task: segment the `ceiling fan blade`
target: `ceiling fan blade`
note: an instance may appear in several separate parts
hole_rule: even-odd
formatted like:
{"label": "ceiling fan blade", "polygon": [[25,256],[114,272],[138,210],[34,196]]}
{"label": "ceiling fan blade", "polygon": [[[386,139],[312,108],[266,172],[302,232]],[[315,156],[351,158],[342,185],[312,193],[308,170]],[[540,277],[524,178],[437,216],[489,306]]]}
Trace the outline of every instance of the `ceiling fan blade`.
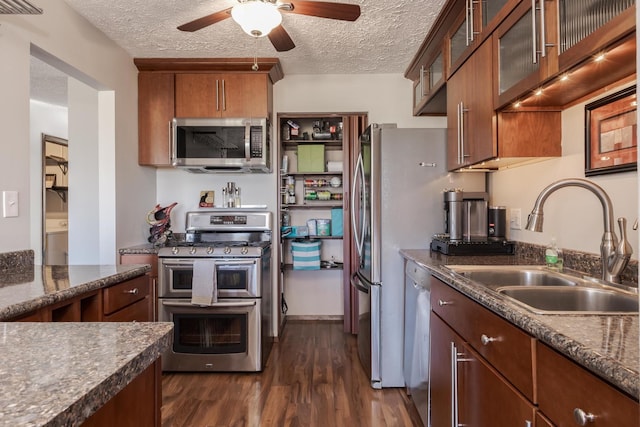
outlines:
{"label": "ceiling fan blade", "polygon": [[[360,6],[352,4],[338,3],[319,1],[295,0],[289,0],[289,2],[293,7],[290,13],[333,19],[349,21],[355,21],[360,15]],[[288,10],[283,9],[283,13]]]}
{"label": "ceiling fan blade", "polygon": [[289,51],[295,47],[294,43],[289,35],[282,25],[279,25],[269,32],[268,37],[275,49],[279,52]]}
{"label": "ceiling fan blade", "polygon": [[224,20],[231,17],[231,8],[228,8],[209,15],[205,16],[177,27],[178,30],[191,32],[199,30],[205,27],[216,23]]}

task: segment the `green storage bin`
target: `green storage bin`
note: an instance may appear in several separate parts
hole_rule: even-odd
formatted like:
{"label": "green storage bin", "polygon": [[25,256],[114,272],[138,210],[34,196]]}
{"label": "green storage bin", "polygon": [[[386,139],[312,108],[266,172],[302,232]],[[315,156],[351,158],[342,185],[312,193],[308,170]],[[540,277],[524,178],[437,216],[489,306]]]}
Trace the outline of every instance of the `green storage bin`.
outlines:
{"label": "green storage bin", "polygon": [[297,166],[298,172],[324,172],[325,158],[324,145],[318,144],[298,144],[297,161]]}

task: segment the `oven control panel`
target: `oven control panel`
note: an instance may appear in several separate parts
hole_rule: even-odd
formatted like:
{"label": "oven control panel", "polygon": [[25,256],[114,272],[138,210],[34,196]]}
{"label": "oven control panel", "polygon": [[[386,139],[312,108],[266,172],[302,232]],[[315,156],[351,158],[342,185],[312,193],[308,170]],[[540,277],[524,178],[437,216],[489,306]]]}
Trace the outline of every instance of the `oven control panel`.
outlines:
{"label": "oven control panel", "polygon": [[271,230],[271,213],[267,211],[243,211],[228,209],[214,209],[216,210],[187,212],[186,221],[186,232],[223,231],[267,231]]}
{"label": "oven control panel", "polygon": [[215,225],[247,225],[247,215],[210,215],[210,224]]}

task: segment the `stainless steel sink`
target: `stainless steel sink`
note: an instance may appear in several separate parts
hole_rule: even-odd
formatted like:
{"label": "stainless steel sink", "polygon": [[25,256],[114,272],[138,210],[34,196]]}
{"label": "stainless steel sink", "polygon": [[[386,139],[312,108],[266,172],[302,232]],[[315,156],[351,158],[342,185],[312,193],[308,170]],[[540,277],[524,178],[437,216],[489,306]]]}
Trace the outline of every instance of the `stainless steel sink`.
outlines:
{"label": "stainless steel sink", "polygon": [[637,290],[623,287],[619,288],[598,280],[550,270],[543,266],[509,266],[471,265],[447,265],[446,267],[456,276],[460,276],[499,293],[531,311],[540,314],[635,314],[639,313],[639,306]]}
{"label": "stainless steel sink", "polygon": [[566,287],[509,287],[497,288],[499,293],[509,297],[536,313],[543,314],[551,313],[555,314],[566,313],[574,314],[583,313],[604,313],[611,314],[620,313],[627,314],[639,311],[639,304],[637,295],[615,290],[592,288],[582,286]]}
{"label": "stainless steel sink", "polygon": [[446,266],[454,272],[468,279],[491,287],[512,286],[575,286],[580,279],[564,274],[544,269],[544,267],[534,266],[457,266]]}

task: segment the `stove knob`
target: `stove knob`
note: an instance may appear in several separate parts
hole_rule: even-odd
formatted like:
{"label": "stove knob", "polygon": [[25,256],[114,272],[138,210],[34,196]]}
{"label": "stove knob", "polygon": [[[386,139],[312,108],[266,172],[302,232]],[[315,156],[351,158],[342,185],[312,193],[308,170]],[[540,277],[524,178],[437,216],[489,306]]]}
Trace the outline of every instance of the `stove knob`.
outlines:
{"label": "stove knob", "polygon": [[191,247],[189,251],[190,254],[193,255],[196,253],[196,249],[195,247]]}
{"label": "stove knob", "polygon": [[231,252],[231,248],[227,246],[227,247],[224,248],[224,253],[226,254],[230,254]]}
{"label": "stove knob", "polygon": [[177,255],[179,251],[179,248],[177,247],[173,247],[171,250],[171,251],[173,255]]}
{"label": "stove knob", "polygon": [[248,252],[248,248],[246,247],[242,247],[241,250],[241,254],[246,255]]}
{"label": "stove knob", "polygon": [[212,254],[214,250],[213,247],[207,247],[206,252],[206,253],[210,255]]}

